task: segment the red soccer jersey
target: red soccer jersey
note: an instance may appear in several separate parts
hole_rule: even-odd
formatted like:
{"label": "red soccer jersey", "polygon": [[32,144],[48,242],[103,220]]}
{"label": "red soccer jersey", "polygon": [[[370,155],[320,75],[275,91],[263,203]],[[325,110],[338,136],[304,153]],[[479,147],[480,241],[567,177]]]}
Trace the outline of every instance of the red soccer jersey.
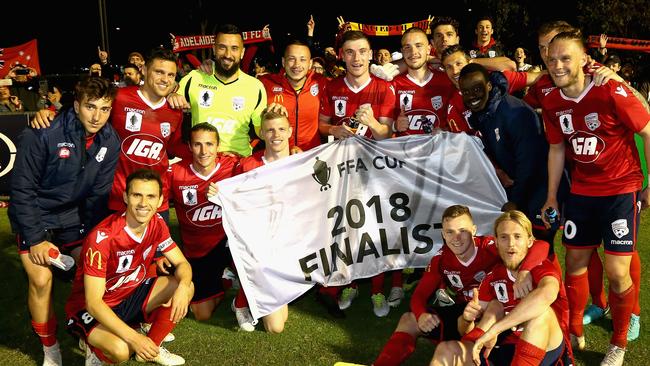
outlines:
{"label": "red soccer jersey", "polygon": [[[516,278],[500,261],[485,278],[480,285],[479,290],[479,300],[487,302],[496,299],[503,304],[506,314],[512,310],[520,301],[520,299],[515,299],[513,286]],[[565,333],[568,328],[568,321],[569,317],[568,308],[568,301],[563,283],[560,274],[550,260],[546,259],[530,270],[533,282],[533,288],[537,287],[542,278],[549,276],[556,278],[559,283],[559,292],[557,298],[551,305],[556,315],[561,328]],[[513,333],[518,336],[518,332]]]}
{"label": "red soccer jersey", "polygon": [[125,188],[127,175],[139,169],[145,168],[154,170],[160,173],[163,183],[164,202],[158,211],[164,211],[168,209],[169,183],[167,171],[169,167],[168,157],[167,153],[170,146],[180,146],[182,115],[182,111],[172,109],[164,98],[158,105],[151,105],[141,93],[137,86],[120,88],[112,105],[111,122],[121,141],[121,151],[110,196],[108,205],[111,210],[122,211],[126,207],[122,197]]}
{"label": "red soccer jersey", "polygon": [[551,78],[548,74],[544,74],[538,79],[536,83],[531,86],[526,94],[523,99],[527,103],[533,108],[541,108],[542,106],[541,102],[544,97],[556,88],[554,83]]}
{"label": "red soccer jersey", "polygon": [[[347,125],[357,109],[362,105],[367,104],[371,104],[375,119],[379,120],[380,117],[393,118],[393,110],[395,106],[395,95],[394,88],[386,81],[371,76],[366,84],[357,89],[351,86],[344,76],[330,81],[322,94],[320,114],[331,118],[330,123],[333,125]],[[365,136],[372,139],[372,133],[369,128],[365,130]]]}
{"label": "red soccer jersey", "polygon": [[190,162],[182,162],[172,165],[171,192],[180,226],[180,231],[183,244],[183,252],[187,258],[198,258],[204,256],[226,237],[222,224],[222,214],[221,207],[208,200],[206,194],[210,182],[217,182],[238,174],[239,168],[238,157],[221,156],[216,167],[207,177],[196,172]]}
{"label": "red soccer jersey", "polygon": [[454,290],[456,294],[456,302],[465,303],[472,299],[472,289],[477,288],[486,275],[499,260],[493,236],[478,236],[473,239],[477,249],[473,257],[466,262],[462,262],[445,246],[433,256],[431,261],[417,287],[411,299],[411,309],[417,318],[427,311],[427,305],[430,298],[438,288],[444,287]]}
{"label": "red soccer jersey", "polygon": [[431,73],[428,79],[421,84],[416,80],[407,74],[402,74],[396,77],[392,82],[396,94],[395,115],[395,120],[403,109],[410,122],[408,129],[403,132],[398,132],[399,135],[406,135],[430,133],[431,129],[441,127],[446,119],[446,114],[450,92],[455,88],[445,73],[435,71]]}
{"label": "red soccer jersey", "polygon": [[285,72],[283,71],[277,74],[270,74],[264,75],[259,78],[266,89],[268,104],[277,103],[282,105],[287,109],[288,115],[288,119],[293,130],[292,136],[290,140],[290,145],[300,147],[304,152],[321,144],[318,126],[318,116],[320,108],[320,95],[327,83],[327,78],[319,74],[313,72],[309,72],[302,88],[298,92],[293,88],[287,79]]}
{"label": "red soccer jersey", "polygon": [[74,280],[72,292],[65,306],[65,310],[68,317],[72,316],[82,309],[86,307],[84,287],[84,275],[106,278],[106,290],[103,296],[103,300],[109,307],[113,307],[125,299],[146,279],[147,269],[152,262],[157,249],[164,253],[173,249],[177,246],[171,238],[166,224],[160,215],[156,214],[149,223],[143,236],[139,238],[127,228],[125,213],[115,213],[106,218],[92,230],[84,240],[77,271]]}
{"label": "red soccer jersey", "polygon": [[242,172],[247,172],[254,169],[266,164],[264,157],[264,150],[261,150],[245,158],[241,159],[240,164]]}
{"label": "red soccer jersey", "polygon": [[650,119],[650,115],[626,84],[610,80],[606,85],[596,87],[592,81],[578,98],[570,98],[565,96],[560,89],[553,89],[542,101],[545,129],[549,143],[556,144],[566,141],[566,157],[571,161],[572,193],[587,196],[608,196],[633,192],[640,190],[643,180],[639,157],[633,135],[644,128]]}
{"label": "red soccer jersey", "polygon": [[458,133],[461,132],[465,132],[469,134],[475,134],[475,130],[470,127],[469,118],[471,115],[471,111],[465,108],[460,91],[454,90],[449,99],[449,103],[447,112],[446,129],[452,132]]}
{"label": "red soccer jersey", "polygon": [[[411,309],[417,319],[423,313],[427,311],[427,304],[430,298],[438,288],[450,288],[456,292],[456,302],[465,303],[472,299],[472,289],[477,288],[486,275],[500,260],[494,238],[490,236],[478,236],[473,238],[477,249],[474,256],[466,262],[461,262],[446,245],[433,257],[417,287],[411,299]],[[543,261],[548,256],[549,244],[543,241],[536,240],[520,268],[529,270]]]}

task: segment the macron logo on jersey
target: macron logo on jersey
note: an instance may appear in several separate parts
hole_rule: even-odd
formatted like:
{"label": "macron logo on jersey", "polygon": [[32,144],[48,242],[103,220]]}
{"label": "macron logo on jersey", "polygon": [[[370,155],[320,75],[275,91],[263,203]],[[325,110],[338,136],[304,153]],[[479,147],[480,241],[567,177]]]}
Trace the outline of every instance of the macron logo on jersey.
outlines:
{"label": "macron logo on jersey", "polygon": [[99,231],[97,232],[96,243],[99,243],[105,239],[108,238],[108,235],[105,233],[101,231]]}
{"label": "macron logo on jersey", "polygon": [[616,89],[615,94],[618,94],[624,97],[627,97],[628,95],[624,88],[622,86],[618,86]]}

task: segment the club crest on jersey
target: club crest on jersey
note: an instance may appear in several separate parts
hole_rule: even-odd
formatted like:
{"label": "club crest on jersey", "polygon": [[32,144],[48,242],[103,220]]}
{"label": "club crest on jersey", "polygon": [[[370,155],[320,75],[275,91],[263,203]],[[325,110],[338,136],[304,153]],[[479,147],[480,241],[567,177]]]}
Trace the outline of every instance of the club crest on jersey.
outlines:
{"label": "club crest on jersey", "polygon": [[584,117],[585,123],[588,129],[592,131],[593,131],[598,128],[601,124],[598,117],[598,113],[591,113],[589,114],[588,114]]}
{"label": "club crest on jersey", "polygon": [[474,277],[473,277],[475,281],[480,282],[478,283],[482,282],[486,275],[485,271],[480,271],[476,273],[475,273]]}
{"label": "club crest on jersey", "polygon": [[244,108],[244,104],[245,98],[240,96],[238,96],[232,98],[232,107],[234,111],[238,112],[243,110]]}
{"label": "club crest on jersey", "polygon": [[335,100],[334,104],[335,110],[335,115],[338,117],[345,117],[346,115],[346,108],[347,102],[344,100],[342,100],[338,99],[340,100]]}
{"label": "club crest on jersey", "polygon": [[412,107],[413,94],[404,93],[400,95],[400,104],[403,110],[405,111],[409,111],[413,108]]}
{"label": "club crest on jersey", "polygon": [[442,97],[440,96],[435,96],[431,98],[431,102],[433,107],[435,110],[440,110],[438,109],[442,108]]}
{"label": "club crest on jersey", "polygon": [[188,188],[182,190],[183,202],[185,205],[192,206],[197,204],[198,203],[197,198],[197,192],[196,188]]}
{"label": "club crest on jersey", "polygon": [[199,106],[204,107],[209,107],[212,105],[214,96],[214,92],[212,90],[206,89],[202,89],[199,94]]}
{"label": "club crest on jersey", "polygon": [[101,147],[99,151],[96,155],[95,158],[97,162],[101,162],[104,160],[106,152],[107,152],[107,148],[105,147]]}
{"label": "club crest on jersey", "polygon": [[125,129],[132,132],[137,132],[141,130],[142,120],[142,114],[136,112],[130,111],[126,113]]}
{"label": "club crest on jersey", "polygon": [[118,268],[116,269],[116,273],[122,273],[130,269],[133,259],[133,255],[126,255],[122,256],[118,256]]}
{"label": "club crest on jersey", "polygon": [[469,53],[471,58],[477,58],[477,51],[475,50],[470,50]]}
{"label": "club crest on jersey", "polygon": [[496,56],[496,52],[494,50],[490,50],[489,52],[488,50],[488,54],[490,58],[492,58]]}
{"label": "club crest on jersey", "polygon": [[572,122],[572,115],[570,114],[563,114],[559,116],[559,120],[561,128],[564,134],[573,134],[575,131]]}
{"label": "club crest on jersey", "polygon": [[161,133],[164,138],[168,137],[171,133],[171,124],[168,122],[162,122],[160,125],[160,127]]}
{"label": "club crest on jersey", "polygon": [[310,94],[313,96],[317,96],[319,93],[319,85],[317,84],[315,84],[310,87]]}
{"label": "club crest on jersey", "polygon": [[502,282],[498,282],[492,284],[496,294],[498,301],[502,303],[506,303],[509,301],[508,292],[506,286],[506,284]]}
{"label": "club crest on jersey", "polygon": [[621,238],[629,233],[629,230],[626,219],[620,219],[615,221],[611,223],[611,225],[613,233],[620,239]]}
{"label": "club crest on jersey", "polygon": [[59,158],[64,159],[66,159],[70,157],[70,150],[66,147],[61,147],[58,152],[58,154]]}

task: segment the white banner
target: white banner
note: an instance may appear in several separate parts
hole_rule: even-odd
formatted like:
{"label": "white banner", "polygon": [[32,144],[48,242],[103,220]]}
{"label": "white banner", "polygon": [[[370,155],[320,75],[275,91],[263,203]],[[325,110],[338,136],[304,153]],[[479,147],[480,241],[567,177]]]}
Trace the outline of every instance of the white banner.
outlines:
{"label": "white banner", "polygon": [[465,134],[442,133],[435,136],[415,135],[380,141],[372,141],[357,136],[325,145],[269,164],[247,173],[219,182],[219,195],[213,199],[223,208],[223,225],[228,236],[230,249],[253,316],[257,319],[294,300],[317,283],[327,286],[348,284],[354,279],[370,277],[382,272],[410,267],[425,267],[442,243],[440,230],[442,211],[452,204],[464,204],[471,209],[479,234],[488,234],[507,197],[478,141]]}

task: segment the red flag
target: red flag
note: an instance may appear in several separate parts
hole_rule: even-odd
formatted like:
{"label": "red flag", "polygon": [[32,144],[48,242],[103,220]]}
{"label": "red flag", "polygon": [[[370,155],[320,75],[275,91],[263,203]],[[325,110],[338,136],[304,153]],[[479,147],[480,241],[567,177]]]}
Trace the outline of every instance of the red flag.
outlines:
{"label": "red flag", "polygon": [[12,68],[19,64],[35,69],[38,74],[41,74],[38,55],[37,40],[35,39],[23,44],[13,47],[0,48],[0,78],[4,78]]}

